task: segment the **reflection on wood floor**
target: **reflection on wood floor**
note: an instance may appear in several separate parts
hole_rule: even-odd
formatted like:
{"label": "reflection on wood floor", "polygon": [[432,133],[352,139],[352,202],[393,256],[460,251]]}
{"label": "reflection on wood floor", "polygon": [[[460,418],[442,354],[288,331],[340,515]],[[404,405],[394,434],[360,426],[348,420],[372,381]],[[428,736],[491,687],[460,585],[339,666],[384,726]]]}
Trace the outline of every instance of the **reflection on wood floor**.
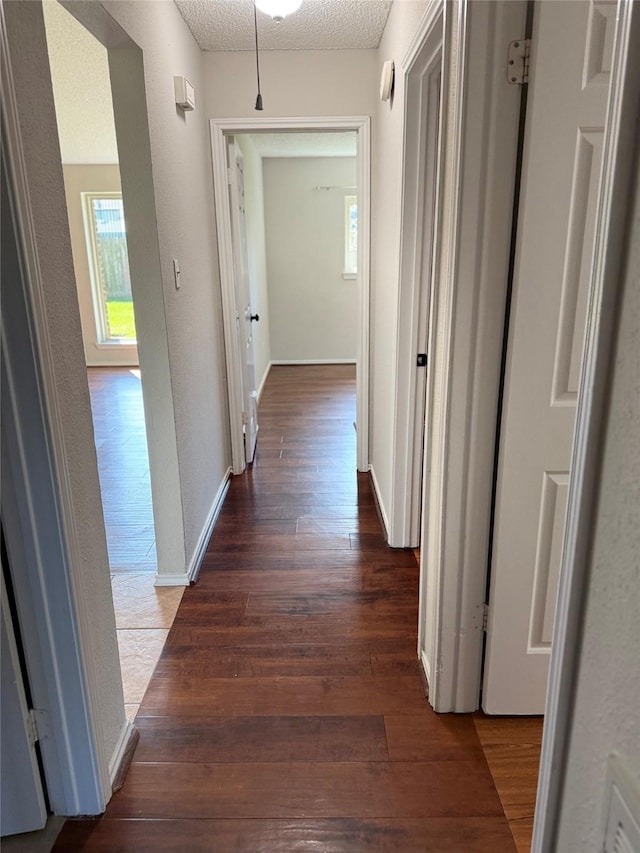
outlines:
{"label": "reflection on wood floor", "polygon": [[88,375],[100,482],[111,572],[156,572],[155,536],[152,509],[148,455],[141,384],[139,371],[126,368],[88,368]]}
{"label": "reflection on wood floor", "polygon": [[261,426],[256,461],[249,472],[234,478],[207,551],[198,583],[186,591],[136,720],[141,739],[123,789],[114,796],[103,819],[67,823],[56,845],[56,851],[215,851],[219,853],[326,851],[333,853],[414,853],[512,853],[516,848],[471,715],[435,715],[424,697],[416,664],[418,568],[413,552],[387,548],[381,532],[368,476],[355,473],[354,370],[349,366],[273,367],[260,407]]}

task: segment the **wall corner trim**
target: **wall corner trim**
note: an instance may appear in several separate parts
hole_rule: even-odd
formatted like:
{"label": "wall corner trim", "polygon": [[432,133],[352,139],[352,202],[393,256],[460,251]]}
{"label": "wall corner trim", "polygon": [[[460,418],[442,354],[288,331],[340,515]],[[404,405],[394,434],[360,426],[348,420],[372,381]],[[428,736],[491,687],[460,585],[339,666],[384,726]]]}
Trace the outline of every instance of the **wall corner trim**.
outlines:
{"label": "wall corner trim", "polygon": [[129,720],[125,720],[115,749],[109,762],[109,775],[112,787],[112,792],[115,793],[122,787],[129,768],[137,745],[140,737],[139,732]]}
{"label": "wall corner trim", "polygon": [[[228,467],[214,498],[209,514],[203,528],[189,566],[187,573],[187,584],[196,580],[199,573],[206,549],[214,528],[228,490],[232,471],[231,467]],[[162,584],[158,575],[155,585],[158,586]]]}

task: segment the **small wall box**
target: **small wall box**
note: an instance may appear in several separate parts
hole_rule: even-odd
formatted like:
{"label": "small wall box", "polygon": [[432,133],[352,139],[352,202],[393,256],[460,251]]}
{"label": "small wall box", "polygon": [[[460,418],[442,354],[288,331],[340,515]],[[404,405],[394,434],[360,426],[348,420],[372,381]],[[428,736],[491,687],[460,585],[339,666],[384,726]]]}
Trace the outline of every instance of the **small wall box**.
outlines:
{"label": "small wall box", "polygon": [[182,109],[186,111],[195,109],[195,94],[194,87],[186,77],[180,76],[174,76],[175,102]]}

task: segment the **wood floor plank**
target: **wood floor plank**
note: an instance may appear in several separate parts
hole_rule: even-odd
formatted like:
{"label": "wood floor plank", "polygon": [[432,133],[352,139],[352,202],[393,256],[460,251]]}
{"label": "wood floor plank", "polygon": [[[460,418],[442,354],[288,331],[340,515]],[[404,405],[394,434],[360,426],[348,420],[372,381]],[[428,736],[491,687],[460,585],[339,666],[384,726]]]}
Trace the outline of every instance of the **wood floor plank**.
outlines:
{"label": "wood floor plank", "polygon": [[68,821],[54,849],[54,853],[66,853],[83,850],[87,853],[118,853],[123,850],[138,853],[220,853],[362,853],[516,853],[509,828],[504,818],[431,818],[425,819],[360,819],[356,818],[280,820],[269,819],[247,820],[160,820],[108,819],[100,821]]}
{"label": "wood floor plank", "polygon": [[317,535],[295,534],[291,536],[265,533],[251,534],[241,530],[232,536],[228,535],[214,539],[207,549],[207,554],[230,552],[235,554],[254,553],[263,554],[267,551],[293,550],[297,552],[309,550],[351,550],[351,540],[349,534],[331,534]]}
{"label": "wood floor plank", "polygon": [[506,815],[513,832],[519,853],[529,853],[531,846],[531,838],[537,791],[537,781],[540,758],[543,724],[543,717],[514,718],[488,717],[478,711],[473,719]]}
{"label": "wood floor plank", "polygon": [[270,676],[372,676],[372,670],[369,644],[365,641],[322,643],[279,643],[251,645],[241,645],[231,636],[226,640],[217,632],[201,631],[196,649],[192,645],[193,632],[183,639],[183,632],[177,629],[166,646],[156,669],[156,675],[243,678]]}
{"label": "wood floor plank", "polygon": [[502,809],[485,761],[450,761],[446,762],[322,762],[218,764],[202,763],[173,763],[169,766],[163,763],[132,763],[125,787],[111,799],[107,812],[108,817],[186,818],[193,819],[225,817],[246,818],[406,817],[470,817],[502,815]]}
{"label": "wood floor plank", "polygon": [[140,763],[156,762],[235,763],[319,761],[323,762],[372,761],[388,760],[384,719],[380,716],[331,716],[228,717],[224,718],[172,716],[139,716],[135,724],[140,733],[140,741],[133,761]]}
{"label": "wood floor plank", "polygon": [[481,759],[484,753],[478,741],[472,720],[465,715],[444,714],[440,716],[430,709],[419,715],[385,715],[385,726],[390,760],[395,761],[461,760],[472,758]]}
{"label": "wood floor plank", "polygon": [[275,588],[285,595],[308,594],[343,591],[363,591],[393,588],[395,594],[403,592],[410,596],[417,595],[419,581],[417,567],[370,567],[368,571],[362,571],[359,560],[345,567],[340,559],[341,565],[333,565],[320,575],[313,565],[305,565],[299,568],[252,568],[239,562],[238,568],[217,568],[201,577],[197,585],[190,590],[195,594],[209,591],[271,593]]}
{"label": "wood floor plank", "polygon": [[374,715],[419,713],[424,710],[425,700],[418,677],[300,677],[296,678],[274,677],[257,677],[252,679],[154,676],[141,705],[141,713],[149,715],[185,714],[226,716],[301,715]]}

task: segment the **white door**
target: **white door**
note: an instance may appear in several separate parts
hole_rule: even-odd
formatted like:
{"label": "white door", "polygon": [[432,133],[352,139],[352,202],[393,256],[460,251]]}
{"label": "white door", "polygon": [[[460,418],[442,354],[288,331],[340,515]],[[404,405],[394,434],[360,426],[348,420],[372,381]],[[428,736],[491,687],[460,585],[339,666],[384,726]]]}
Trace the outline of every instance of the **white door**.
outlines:
{"label": "white door", "polygon": [[616,3],[597,0],[562,0],[535,4],[515,272],[499,456],[493,555],[490,571],[490,602],[482,706],[490,714],[538,714],[544,711],[562,543],[594,237],[595,215],[616,11]]}
{"label": "white door", "polygon": [[253,461],[258,431],[257,404],[257,395],[255,379],[255,364],[252,331],[253,323],[259,321],[259,315],[252,314],[249,273],[245,207],[244,173],[242,152],[232,137],[228,137],[227,152],[229,172],[230,204],[234,258],[234,284],[235,290],[237,331],[241,370],[245,459],[247,465]]}
{"label": "white door", "polygon": [[1,836],[12,835],[42,829],[46,823],[47,815],[41,779],[33,737],[30,732],[28,708],[5,584],[4,575],[1,580],[0,635],[1,677],[0,729],[1,735],[0,828]]}

